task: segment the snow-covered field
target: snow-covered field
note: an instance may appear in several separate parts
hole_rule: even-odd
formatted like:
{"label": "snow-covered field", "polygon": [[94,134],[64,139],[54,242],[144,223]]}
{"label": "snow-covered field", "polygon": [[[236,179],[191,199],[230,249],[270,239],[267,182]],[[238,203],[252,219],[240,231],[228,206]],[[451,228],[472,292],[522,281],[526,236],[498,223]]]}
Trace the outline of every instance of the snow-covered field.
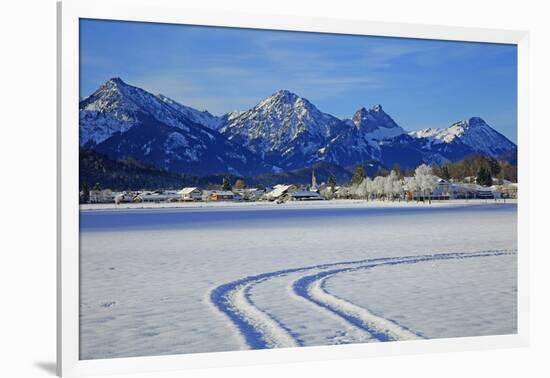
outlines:
{"label": "snow-covered field", "polygon": [[80,355],[84,359],[207,352],[248,349],[503,334],[516,333],[517,295],[517,205],[488,202],[413,204],[381,204],[329,201],[315,204],[196,206],[181,208],[119,209],[81,210],[81,278]]}
{"label": "snow-covered field", "polygon": [[431,204],[427,203],[412,201],[407,202],[403,201],[373,201],[346,199],[340,199],[336,200],[316,201],[304,201],[288,202],[281,204],[266,201],[248,202],[231,201],[223,202],[165,202],[123,203],[119,204],[111,203],[89,204],[80,204],[80,211],[97,210],[144,209],[179,208],[183,209],[214,208],[219,209],[224,208],[239,209],[262,208],[273,209],[304,208],[302,207],[312,208],[355,207],[383,208],[392,207],[411,207],[415,208],[424,207],[447,207],[479,204],[483,205],[496,203],[499,204],[517,204],[517,200],[513,199],[499,200],[472,199],[466,200],[444,200],[442,201],[434,200]]}

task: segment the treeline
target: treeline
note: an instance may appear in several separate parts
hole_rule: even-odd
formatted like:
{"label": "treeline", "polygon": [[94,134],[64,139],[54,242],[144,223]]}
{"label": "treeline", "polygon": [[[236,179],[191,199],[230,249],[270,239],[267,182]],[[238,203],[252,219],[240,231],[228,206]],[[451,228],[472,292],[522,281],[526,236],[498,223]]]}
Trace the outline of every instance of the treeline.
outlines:
{"label": "treeline", "polygon": [[486,156],[475,155],[469,156],[462,160],[439,166],[433,166],[434,174],[445,179],[454,179],[463,181],[468,178],[477,178],[479,184],[489,184],[491,178],[503,180],[504,179],[513,182],[517,182],[517,166],[510,163],[504,160],[498,160],[494,158]]}
{"label": "treeline", "polygon": [[151,190],[162,189],[166,190],[179,189],[183,187],[199,187],[207,189],[220,189],[224,178],[233,184],[243,177],[233,175],[217,174],[199,177],[193,175],[170,172],[134,159],[115,160],[94,150],[80,149],[79,170],[79,185],[81,190],[98,188],[109,189],[116,191]]}
{"label": "treeline", "polygon": [[[480,155],[471,155],[461,160],[438,165],[438,164],[431,165],[434,174],[439,177],[447,180],[468,181],[467,178],[481,179],[482,183],[489,185],[492,178],[508,180],[512,182],[517,182],[517,166],[505,160],[499,160],[488,156]],[[375,176],[387,176],[392,169],[401,178],[414,176],[415,168],[407,169],[402,168],[396,164],[391,170],[382,168],[377,173]]]}
{"label": "treeline", "polygon": [[[86,187],[93,188],[97,184],[103,188],[109,188],[116,191],[150,189],[180,189],[186,186],[196,186],[208,189],[220,189],[226,181],[233,185],[240,181],[237,187],[246,182],[247,186],[260,188],[282,183],[305,184],[310,183],[313,168],[319,184],[323,182],[332,187],[343,184],[359,185],[365,177],[388,176],[392,170],[398,179],[415,176],[415,169],[405,169],[397,165],[388,170],[373,163],[366,163],[360,164],[353,168],[345,168],[326,162],[320,162],[311,167],[279,173],[273,173],[244,178],[239,176],[219,174],[200,177],[191,175],[169,172],[133,159],[115,160],[92,150],[80,149],[80,188]],[[491,186],[493,178],[517,182],[517,166],[503,160],[499,160],[489,157],[476,155],[467,157],[462,160],[441,165],[431,165],[433,174],[441,178],[449,180],[466,181],[470,178],[482,185]]]}
{"label": "treeline", "polygon": [[168,172],[132,159],[116,161],[109,158],[92,150],[81,149],[80,154],[79,167],[80,171],[79,174],[80,188],[88,187],[91,188],[95,187],[108,188],[115,190],[137,190],[147,188],[158,188],[175,189],[183,186],[192,184],[198,180],[196,177]]}

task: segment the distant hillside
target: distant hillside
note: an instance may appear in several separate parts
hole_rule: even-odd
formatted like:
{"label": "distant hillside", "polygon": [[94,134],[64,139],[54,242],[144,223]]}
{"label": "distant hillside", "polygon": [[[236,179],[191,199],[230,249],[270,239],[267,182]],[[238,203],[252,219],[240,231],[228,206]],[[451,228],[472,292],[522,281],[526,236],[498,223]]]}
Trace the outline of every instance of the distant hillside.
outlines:
{"label": "distant hillside", "polygon": [[196,184],[199,180],[193,176],[173,173],[158,169],[136,160],[130,159],[119,161],[112,160],[106,156],[92,150],[80,149],[80,189],[86,183],[89,187],[93,187],[97,182],[103,188],[109,188],[113,190],[128,190],[151,189],[163,188],[164,189],[173,189],[180,188],[184,186]]}
{"label": "distant hillside", "polygon": [[347,182],[351,179],[352,173],[348,170],[338,165],[324,162],[320,162],[311,167],[297,169],[279,173],[272,173],[259,175],[249,179],[251,185],[270,186],[283,183],[301,184],[306,185],[311,183],[312,179],[312,171],[315,170],[315,175],[318,183],[326,182],[330,175],[334,175],[339,183]]}

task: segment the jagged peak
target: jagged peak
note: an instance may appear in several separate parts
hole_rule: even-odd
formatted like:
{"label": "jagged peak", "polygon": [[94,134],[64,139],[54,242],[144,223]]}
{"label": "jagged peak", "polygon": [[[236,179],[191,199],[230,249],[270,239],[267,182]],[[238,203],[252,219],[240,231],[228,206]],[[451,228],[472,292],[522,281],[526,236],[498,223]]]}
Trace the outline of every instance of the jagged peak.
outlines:
{"label": "jagged peak", "polygon": [[108,80],[110,82],[111,82],[119,84],[127,84],[119,77],[113,77]]}
{"label": "jagged peak", "polygon": [[471,126],[480,126],[487,125],[487,124],[483,118],[475,116],[468,119],[467,123]]}
{"label": "jagged peak", "polygon": [[291,103],[291,102],[295,102],[299,99],[301,99],[301,97],[294,93],[286,89],[280,89],[275,92],[270,96],[263,101],[263,102],[270,101],[279,101]]}
{"label": "jagged peak", "polygon": [[280,106],[304,107],[311,111],[312,110],[317,111],[316,107],[308,100],[288,90],[284,89],[280,89],[272,94],[272,95],[266,98],[256,105],[255,109],[265,109],[276,108]]}
{"label": "jagged peak", "polygon": [[489,126],[485,121],[483,118],[475,116],[476,117],[471,117],[467,119],[459,121],[454,123],[449,127],[447,128],[453,128],[451,127],[458,128],[468,129],[471,128],[482,127]]}
{"label": "jagged peak", "polygon": [[371,107],[370,111],[377,112],[383,112],[383,109],[381,104],[375,104],[375,105]]}
{"label": "jagged peak", "polygon": [[362,107],[353,114],[352,121],[356,128],[361,129],[367,132],[371,132],[380,128],[390,129],[394,129],[398,130],[403,131],[399,126],[388,114],[383,111],[382,105],[377,104],[368,109]]}
{"label": "jagged peak", "polygon": [[120,77],[113,77],[109,79],[100,87],[106,88],[104,87],[111,87],[128,86],[128,84],[123,81]]}
{"label": "jagged peak", "polygon": [[385,112],[384,112],[381,104],[377,104],[375,105],[374,105],[368,109],[364,106],[359,109],[355,112],[354,117],[358,117],[359,116],[364,117],[368,115],[369,114],[378,113],[385,114]]}
{"label": "jagged peak", "polygon": [[297,96],[297,95],[290,91],[286,89],[280,89],[275,92],[274,92],[272,96],[276,96],[274,97],[281,96]]}

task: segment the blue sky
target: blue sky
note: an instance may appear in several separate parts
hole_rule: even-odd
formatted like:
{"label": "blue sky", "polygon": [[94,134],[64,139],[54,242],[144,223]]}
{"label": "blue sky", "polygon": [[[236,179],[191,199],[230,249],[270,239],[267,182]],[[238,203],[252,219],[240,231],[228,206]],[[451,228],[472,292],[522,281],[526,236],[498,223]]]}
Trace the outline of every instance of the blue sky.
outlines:
{"label": "blue sky", "polygon": [[513,45],[475,43],[275,31],[95,20],[80,20],[80,96],[88,96],[110,77],[120,77],[126,82],[154,93],[161,93],[184,104],[219,115],[234,110],[247,110],[278,89],[287,89],[309,100],[321,110],[341,118],[350,118],[357,109],[379,104],[406,130],[416,130],[428,127],[445,127],[456,121],[475,116],[483,117],[490,125],[513,141],[517,141],[517,48]]}

